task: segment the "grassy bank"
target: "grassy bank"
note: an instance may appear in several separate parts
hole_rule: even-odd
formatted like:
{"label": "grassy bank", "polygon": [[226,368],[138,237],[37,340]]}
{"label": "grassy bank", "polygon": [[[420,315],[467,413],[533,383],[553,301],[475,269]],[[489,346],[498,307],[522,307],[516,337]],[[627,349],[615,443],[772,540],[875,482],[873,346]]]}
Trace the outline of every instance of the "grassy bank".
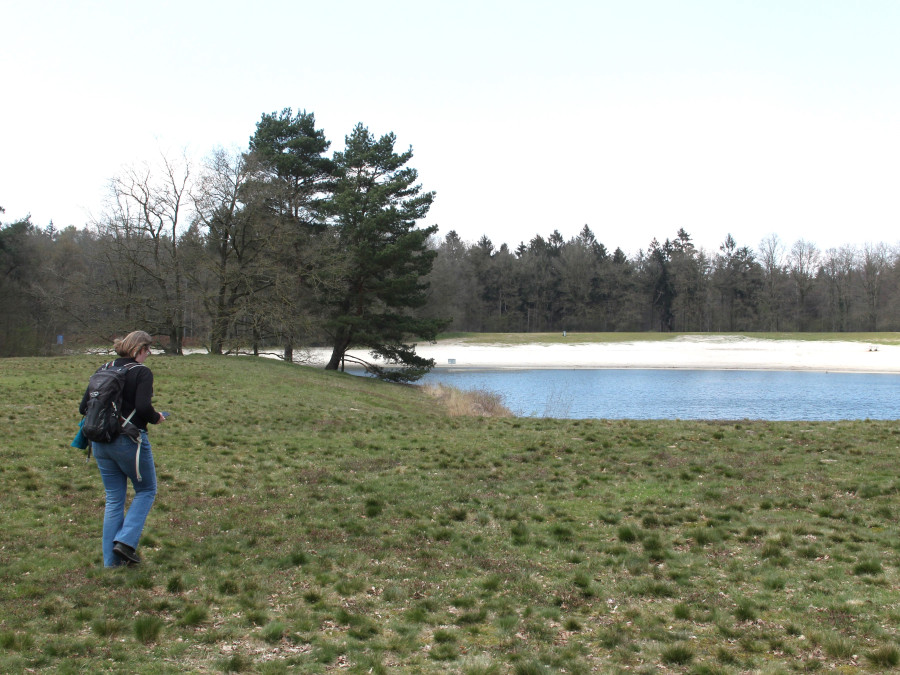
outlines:
{"label": "grassy bank", "polygon": [[152,359],[158,408],[172,411],[171,421],[151,432],[161,489],[142,542],[143,567],[109,571],[101,568],[99,539],[104,499],[96,467],[68,444],[76,429],[78,400],[98,358],[0,359],[0,672],[192,672],[517,673],[684,673],[887,672],[900,665],[900,500],[896,466],[900,428],[893,422],[795,423],[613,422],[452,416],[415,387],[396,386],[261,359],[196,356]]}
{"label": "grassy bank", "polygon": [[891,345],[900,344],[900,333],[894,332],[818,333],[759,332],[751,333],[669,333],[651,332],[593,333],[568,331],[564,337],[561,332],[549,333],[449,333],[441,336],[441,340],[453,340],[468,344],[503,344],[507,345],[540,344],[611,343],[669,341],[684,337],[725,338],[741,337],[764,340],[833,341],[847,341]]}

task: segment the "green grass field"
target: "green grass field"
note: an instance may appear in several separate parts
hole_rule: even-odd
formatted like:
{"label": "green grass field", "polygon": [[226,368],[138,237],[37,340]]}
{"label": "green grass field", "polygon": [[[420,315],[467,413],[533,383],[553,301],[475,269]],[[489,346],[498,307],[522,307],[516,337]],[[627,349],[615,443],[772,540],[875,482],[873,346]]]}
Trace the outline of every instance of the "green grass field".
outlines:
{"label": "green grass field", "polygon": [[514,673],[883,673],[900,667],[900,478],[897,473],[900,427],[894,422],[825,423],[594,421],[451,416],[418,389],[248,357],[153,357],[157,408],[172,411],[170,422],[150,430],[161,488],[140,549],[144,566],[103,570],[99,551],[104,492],[95,466],[69,444],[79,422],[76,408],[88,376],[103,358],[80,356],[51,359],[0,359],[0,673],[68,673]]}

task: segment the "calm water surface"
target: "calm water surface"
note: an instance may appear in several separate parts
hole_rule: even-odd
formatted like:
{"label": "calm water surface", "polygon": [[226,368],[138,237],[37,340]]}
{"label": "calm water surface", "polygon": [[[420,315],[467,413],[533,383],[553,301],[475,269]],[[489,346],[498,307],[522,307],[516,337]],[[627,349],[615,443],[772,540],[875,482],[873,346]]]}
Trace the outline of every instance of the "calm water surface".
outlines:
{"label": "calm water surface", "polygon": [[900,375],[765,371],[670,370],[543,370],[463,371],[436,370],[420,380],[421,384],[442,382],[462,390],[483,389],[501,394],[506,405],[517,415],[581,419],[722,419],[813,420],[900,419]]}

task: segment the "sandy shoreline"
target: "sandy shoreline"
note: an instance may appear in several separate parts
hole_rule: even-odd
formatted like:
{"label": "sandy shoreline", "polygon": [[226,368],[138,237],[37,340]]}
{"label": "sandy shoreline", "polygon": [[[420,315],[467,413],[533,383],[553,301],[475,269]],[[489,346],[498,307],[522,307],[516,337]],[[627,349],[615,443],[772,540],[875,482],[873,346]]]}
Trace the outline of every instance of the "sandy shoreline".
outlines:
{"label": "sandy shoreline", "polygon": [[[436,369],[681,369],[819,371],[900,374],[900,345],[873,345],[861,342],[773,340],[762,340],[737,336],[684,336],[672,340],[605,343],[586,343],[535,345],[487,345],[469,344],[458,341],[442,341],[436,344],[419,344],[416,352],[424,357],[436,359]],[[328,355],[316,349],[312,354],[315,363],[324,363]],[[349,352],[365,359],[371,359],[365,351]]]}

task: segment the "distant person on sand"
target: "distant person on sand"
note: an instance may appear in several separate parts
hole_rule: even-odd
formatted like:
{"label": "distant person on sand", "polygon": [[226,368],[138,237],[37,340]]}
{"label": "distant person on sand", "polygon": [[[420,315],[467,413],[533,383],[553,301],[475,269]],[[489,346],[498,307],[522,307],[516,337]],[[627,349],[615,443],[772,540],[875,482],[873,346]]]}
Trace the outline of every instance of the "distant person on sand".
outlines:
{"label": "distant person on sand", "polygon": [[[92,442],[92,451],[96,459],[106,493],[106,501],[102,535],[103,564],[107,567],[141,563],[136,553],[147,516],[154,502],[157,490],[155,467],[147,430],[147,423],[156,424],[164,421],[165,415],[156,411],[151,402],[153,394],[153,373],[144,363],[150,353],[151,336],[143,331],[134,331],[123,338],[115,340],[113,347],[119,357],[113,362],[115,366],[134,364],[127,373],[123,391],[121,416],[126,418],[134,411],[131,421],[141,432],[137,443],[124,432],[109,443]],[[133,483],[135,495],[126,514],[125,506],[128,479]],[[84,414],[88,398],[88,390],[81,401],[80,412]]]}

